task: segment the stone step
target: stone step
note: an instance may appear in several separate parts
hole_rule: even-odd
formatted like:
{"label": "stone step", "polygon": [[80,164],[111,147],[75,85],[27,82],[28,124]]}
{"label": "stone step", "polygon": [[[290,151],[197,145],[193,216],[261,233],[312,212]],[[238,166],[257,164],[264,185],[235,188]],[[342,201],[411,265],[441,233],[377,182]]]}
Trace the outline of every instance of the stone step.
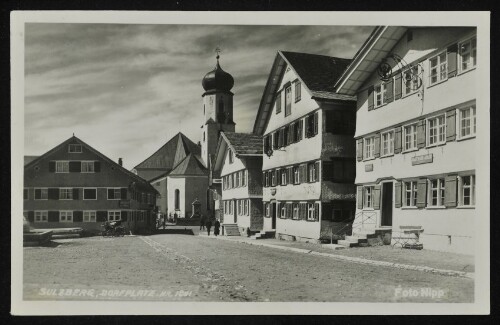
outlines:
{"label": "stone step", "polygon": [[334,250],[339,250],[347,248],[343,245],[335,244],[324,244],[320,246],[323,246],[321,247],[328,248]]}
{"label": "stone step", "polygon": [[346,247],[355,247],[359,246],[359,243],[352,242],[347,240],[338,240],[338,244]]}
{"label": "stone step", "polygon": [[362,243],[367,242],[367,239],[365,235],[361,235],[365,237],[364,238],[356,235],[354,236],[346,236],[345,239],[346,240],[353,242],[359,243],[364,242]]}

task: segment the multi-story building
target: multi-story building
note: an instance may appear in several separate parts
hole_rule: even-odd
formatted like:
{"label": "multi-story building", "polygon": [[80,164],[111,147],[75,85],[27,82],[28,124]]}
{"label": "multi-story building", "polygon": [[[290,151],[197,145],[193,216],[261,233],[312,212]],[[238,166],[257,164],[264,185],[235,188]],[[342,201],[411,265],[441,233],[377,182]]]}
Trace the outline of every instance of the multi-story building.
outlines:
{"label": "multi-story building", "polygon": [[357,187],[357,215],[360,219],[360,229],[379,228],[393,230],[392,243],[403,227],[421,227],[420,242],[425,248],[466,253],[473,253],[473,234],[475,195],[476,97],[477,77],[475,69],[477,64],[476,29],[467,27],[406,27],[380,26],[375,29],[356,55],[351,64],[336,84],[336,92],[348,95],[357,95],[356,139],[357,143],[356,183]]}
{"label": "multi-story building", "polygon": [[258,135],[243,133],[225,132],[221,132],[215,158],[213,173],[214,177],[221,180],[222,186],[222,199],[219,203],[221,214],[221,222],[224,227],[229,227],[236,224],[241,235],[245,235],[248,228],[252,233],[262,229],[263,225],[262,182],[262,137]]}
{"label": "multi-story building", "polygon": [[313,241],[327,240],[342,229],[348,227],[354,215],[355,205],[355,142],[353,138],[355,123],[355,96],[338,95],[334,90],[334,84],[351,61],[328,56],[278,51],[273,64],[260,104],[253,130],[254,134],[263,136],[264,153],[263,158],[263,178],[264,230],[275,229],[277,237],[285,239]]}
{"label": "multi-story building", "polygon": [[155,221],[154,210],[157,191],[147,182],[108,158],[78,138],[74,136],[59,145],[33,160],[24,166],[24,214],[33,228],[53,228],[80,227],[90,232],[99,232],[101,228],[101,223],[107,220],[111,221],[122,220],[123,224],[128,230],[135,231],[149,230],[154,229]]}

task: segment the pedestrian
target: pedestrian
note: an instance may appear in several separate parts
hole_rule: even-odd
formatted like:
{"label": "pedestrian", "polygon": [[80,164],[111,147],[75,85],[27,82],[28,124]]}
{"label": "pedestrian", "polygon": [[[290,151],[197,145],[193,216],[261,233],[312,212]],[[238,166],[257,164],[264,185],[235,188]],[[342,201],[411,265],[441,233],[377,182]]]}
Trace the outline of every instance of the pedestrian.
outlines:
{"label": "pedestrian", "polygon": [[201,214],[200,221],[200,230],[204,230],[205,228],[206,220],[204,216],[202,215]]}
{"label": "pedestrian", "polygon": [[208,235],[209,236],[210,236],[210,232],[212,225],[212,223],[210,219],[208,219],[208,221],[206,223],[206,227]]}
{"label": "pedestrian", "polygon": [[165,229],[166,219],[164,215],[163,218],[163,229]]}
{"label": "pedestrian", "polygon": [[214,225],[214,235],[217,236],[219,235],[220,227],[220,223],[218,219],[216,219]]}

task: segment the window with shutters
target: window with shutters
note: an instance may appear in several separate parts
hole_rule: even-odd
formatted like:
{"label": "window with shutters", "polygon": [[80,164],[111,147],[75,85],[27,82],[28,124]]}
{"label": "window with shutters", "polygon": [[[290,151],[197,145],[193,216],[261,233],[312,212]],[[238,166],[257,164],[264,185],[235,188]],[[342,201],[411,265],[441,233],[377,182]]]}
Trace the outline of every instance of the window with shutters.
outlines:
{"label": "window with shutters", "polygon": [[83,211],[83,222],[96,222],[96,211]]}
{"label": "window with shutters", "polygon": [[59,211],[59,222],[73,222],[73,211]]}
{"label": "window with shutters", "polygon": [[447,54],[446,50],[445,51],[429,59],[429,84],[430,86],[441,82],[447,79],[448,77]]}
{"label": "window with shutters", "polygon": [[295,102],[297,102],[301,100],[301,82],[296,80],[294,88],[295,94]]}
{"label": "window with shutters", "polygon": [[285,203],[281,203],[280,206],[281,206],[280,213],[280,218],[284,219],[287,218],[286,211],[287,211],[286,206],[286,204]]}
{"label": "window with shutters", "polygon": [[94,165],[94,161],[82,161],[81,164],[81,172],[84,173],[94,173],[95,171]]}
{"label": "window with shutters", "polygon": [[312,163],[308,163],[307,167],[308,175],[308,181],[311,182],[316,182],[316,165],[313,161]]}
{"label": "window with shutters", "polygon": [[428,180],[429,191],[428,192],[429,197],[428,198],[428,206],[433,207],[439,207],[444,206],[445,190],[445,182],[444,178],[441,178],[437,179],[432,179]]}
{"label": "window with shutters", "polygon": [[279,171],[281,176],[281,181],[280,185],[285,186],[283,185],[287,185],[287,171],[286,169],[282,169]]}
{"label": "window with shutters", "polygon": [[472,106],[467,108],[459,110],[459,138],[464,139],[474,137],[476,133],[476,106]]}
{"label": "window with shutters", "polygon": [[393,155],[394,153],[394,130],[392,130],[381,134],[382,142],[382,156],[386,156]]}
{"label": "window with shutters", "polygon": [[29,190],[28,188],[24,188],[23,191],[23,200],[28,200],[29,198]]}
{"label": "window with shutters", "polygon": [[56,167],[55,172],[58,173],[68,173],[69,171],[69,161],[56,161]]}
{"label": "window with shutters", "polygon": [[293,212],[292,219],[297,220],[299,219],[299,203],[293,203]]}
{"label": "window with shutters", "polygon": [[82,145],[80,144],[69,144],[68,148],[68,152],[71,153],[82,153]]}
{"label": "window with shutters", "polygon": [[270,203],[264,202],[264,205],[265,217],[270,217]]}
{"label": "window with shutters", "polygon": [[281,93],[278,93],[276,97],[276,114],[280,113],[281,111]]}
{"label": "window with shutters", "polygon": [[412,94],[416,92],[420,86],[420,81],[419,74],[420,70],[419,65],[416,65],[411,67],[404,71],[402,75],[403,91],[403,96],[406,96]]}
{"label": "window with shutters", "polygon": [[446,122],[445,115],[441,115],[439,116],[427,119],[427,146],[433,146],[445,143],[446,141]]}
{"label": "window with shutters", "polygon": [[279,134],[278,132],[274,132],[272,136],[273,138],[273,149],[275,149],[279,148]]}
{"label": "window with shutters", "polygon": [[73,198],[73,189],[71,188],[59,188],[59,200],[72,200]]}
{"label": "window with shutters", "polygon": [[475,175],[469,175],[467,176],[459,176],[459,183],[458,188],[459,186],[458,205],[461,206],[468,206],[472,207],[475,206]]}
{"label": "window with shutters", "polygon": [[373,192],[374,186],[363,186],[363,208],[366,209],[373,209]]}
{"label": "window with shutters", "polygon": [[364,143],[364,149],[363,151],[364,159],[370,159],[374,158],[374,145],[375,141],[374,137],[368,137],[370,138],[365,138],[363,139]]}
{"label": "window with shutters", "polygon": [[470,39],[463,42],[459,44],[459,67],[461,72],[464,72],[476,67],[477,59],[477,53],[476,36]]}
{"label": "window with shutters", "polygon": [[293,182],[294,184],[298,184],[300,183],[299,170],[299,166],[293,166],[293,173],[294,177]]}
{"label": "window with shutters", "polygon": [[[108,221],[117,221],[121,220],[121,211],[108,211]],[[140,217],[140,221],[142,221],[144,216],[143,211],[141,211]]]}
{"label": "window with shutters", "polygon": [[302,119],[298,121],[297,121],[294,129],[295,133],[295,141],[297,142],[301,140],[302,140],[303,119],[302,121]]}
{"label": "window with shutters", "polygon": [[268,187],[270,186],[270,180],[269,177],[270,179],[269,175],[270,176],[268,172],[266,172],[268,171],[264,172],[265,186]]}
{"label": "window with shutters", "polygon": [[383,105],[387,102],[387,87],[385,83],[383,83],[374,87],[374,104],[375,108],[379,107]]}
{"label": "window with shutters", "polygon": [[34,222],[48,222],[48,211],[42,211],[36,210],[38,211],[34,211]]}
{"label": "window with shutters", "polygon": [[35,188],[34,191],[34,199],[37,200],[47,200],[48,198],[48,188]]}
{"label": "window with shutters", "polygon": [[307,220],[310,221],[314,221],[315,219],[315,206],[314,202],[310,202],[312,203],[307,203]]}
{"label": "window with shutters", "polygon": [[270,170],[271,176],[271,186],[276,186],[277,184],[276,173],[273,169],[271,172]]}
{"label": "window with shutters", "polygon": [[403,140],[404,138],[403,152],[415,150],[417,149],[417,123],[413,123],[415,124],[408,125],[403,128]]}
{"label": "window with shutters", "polygon": [[291,113],[292,95],[292,88],[293,87],[289,86],[285,89],[285,116],[289,116]]}
{"label": "window with shutters", "polygon": [[107,191],[107,199],[110,200],[117,200],[121,199],[121,188],[108,188]]}
{"label": "window with shutters", "polygon": [[311,114],[305,118],[306,129],[305,130],[305,135],[307,138],[314,137],[316,133],[315,132],[315,121],[317,114]]}
{"label": "window with shutters", "polygon": [[403,206],[406,207],[416,207],[417,197],[417,182],[415,181],[406,181],[408,182],[404,182],[404,195]]}
{"label": "window with shutters", "polygon": [[96,200],[97,198],[97,189],[95,188],[84,188],[83,191],[83,200]]}

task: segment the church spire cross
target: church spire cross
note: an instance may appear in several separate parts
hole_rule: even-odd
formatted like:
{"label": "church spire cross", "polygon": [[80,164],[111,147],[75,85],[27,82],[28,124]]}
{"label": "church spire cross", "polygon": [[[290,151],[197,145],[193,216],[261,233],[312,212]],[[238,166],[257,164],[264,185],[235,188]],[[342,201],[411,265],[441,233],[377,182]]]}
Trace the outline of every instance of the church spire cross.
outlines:
{"label": "church spire cross", "polygon": [[215,48],[215,53],[217,54],[216,57],[217,61],[218,61],[220,57],[220,53],[222,50],[218,47]]}

